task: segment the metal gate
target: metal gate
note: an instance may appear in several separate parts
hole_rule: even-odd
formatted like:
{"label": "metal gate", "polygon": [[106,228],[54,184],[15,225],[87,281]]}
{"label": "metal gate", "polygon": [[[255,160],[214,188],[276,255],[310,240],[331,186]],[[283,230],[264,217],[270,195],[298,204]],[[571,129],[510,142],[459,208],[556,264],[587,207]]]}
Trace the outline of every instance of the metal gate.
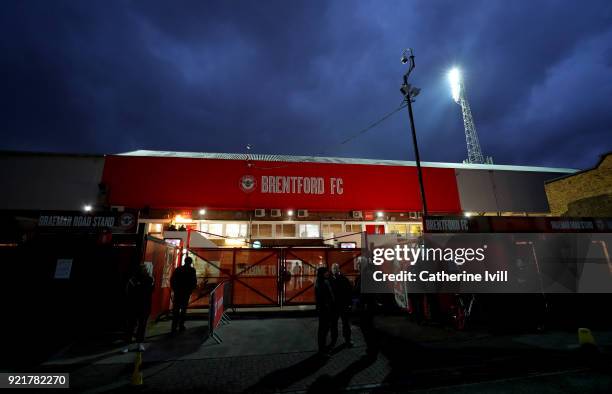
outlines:
{"label": "metal gate", "polygon": [[231,305],[237,307],[273,306],[315,304],[314,286],[317,267],[321,265],[331,268],[332,264],[338,263],[343,273],[353,282],[357,275],[356,264],[360,249],[300,248],[248,249],[244,248],[190,248],[189,253],[193,257],[198,279],[198,288],[191,300],[190,307],[197,308],[207,308],[209,291],[222,281],[228,281],[231,287]]}

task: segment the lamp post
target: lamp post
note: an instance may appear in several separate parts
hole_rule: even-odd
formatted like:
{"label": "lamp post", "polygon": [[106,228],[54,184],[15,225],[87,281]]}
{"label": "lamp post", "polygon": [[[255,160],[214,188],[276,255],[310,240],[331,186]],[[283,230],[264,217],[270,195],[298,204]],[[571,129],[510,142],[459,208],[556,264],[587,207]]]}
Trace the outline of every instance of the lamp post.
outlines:
{"label": "lamp post", "polygon": [[[427,204],[424,187],[417,140],[413,116],[412,103],[414,99],[419,93],[420,89],[410,85],[408,82],[408,78],[410,74],[415,67],[414,56],[412,49],[408,50],[405,50],[401,59],[402,64],[409,64],[408,71],[403,76],[403,83],[400,89],[401,92],[406,99],[411,127],[413,144],[417,169],[423,212],[423,221],[428,214]],[[409,57],[407,55],[409,51]]]}

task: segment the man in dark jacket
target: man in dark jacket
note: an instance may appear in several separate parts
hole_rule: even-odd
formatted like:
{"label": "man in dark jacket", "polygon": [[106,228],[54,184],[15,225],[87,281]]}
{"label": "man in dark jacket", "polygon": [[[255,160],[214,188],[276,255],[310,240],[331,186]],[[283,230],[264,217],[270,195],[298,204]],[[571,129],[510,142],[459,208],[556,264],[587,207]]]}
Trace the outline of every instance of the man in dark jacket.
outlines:
{"label": "man in dark jacket", "polygon": [[315,288],[316,306],[319,318],[318,333],[318,342],[319,354],[329,358],[329,352],[326,343],[327,339],[327,335],[329,331],[334,311],[335,304],[333,292],[330,282],[330,274],[327,267],[319,267],[317,270],[317,278],[315,284]]}
{"label": "man in dark jacket", "polygon": [[338,337],[338,320],[342,320],[342,334],[347,347],[352,347],[350,320],[349,322],[350,309],[352,302],[353,287],[348,278],[341,273],[339,264],[335,263],[332,266],[331,284],[335,299],[334,312],[331,323],[331,334],[332,348],[335,344]]}
{"label": "man in dark jacket", "polygon": [[[130,277],[126,286],[127,316],[127,332],[126,339],[129,347],[135,332],[136,341],[138,344],[138,351],[144,351],[144,340],[146,327],[148,318],[151,311],[151,300],[154,286],[153,279],[150,275],[145,265],[140,265]],[[129,349],[126,346],[122,351],[126,353]]]}
{"label": "man in dark jacket", "polygon": [[184,260],[184,265],[175,270],[171,278],[171,287],[173,291],[173,312],[172,333],[175,333],[178,327],[183,332],[185,329],[184,322],[187,308],[191,294],[197,285],[196,271],[192,266],[192,258],[187,256]]}

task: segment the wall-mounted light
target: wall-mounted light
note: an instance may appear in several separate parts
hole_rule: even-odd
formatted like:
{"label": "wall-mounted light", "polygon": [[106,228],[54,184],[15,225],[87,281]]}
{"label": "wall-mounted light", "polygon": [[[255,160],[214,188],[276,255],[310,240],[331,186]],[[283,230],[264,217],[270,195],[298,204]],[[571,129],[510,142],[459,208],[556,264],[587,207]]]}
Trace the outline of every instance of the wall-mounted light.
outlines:
{"label": "wall-mounted light", "polygon": [[203,208],[199,210],[199,215],[205,215],[206,213],[206,209]]}
{"label": "wall-mounted light", "polygon": [[91,212],[92,210],[92,206],[89,204],[87,204],[83,206],[83,210],[86,212]]}
{"label": "wall-mounted light", "polygon": [[287,213],[288,216],[293,216],[294,212],[293,210],[288,210]]}
{"label": "wall-mounted light", "polygon": [[377,217],[380,218],[381,218],[385,215],[384,214],[382,211],[378,211],[377,213]]}
{"label": "wall-mounted light", "polygon": [[472,213],[470,212],[465,212],[464,215],[466,217],[471,217],[472,215]]}

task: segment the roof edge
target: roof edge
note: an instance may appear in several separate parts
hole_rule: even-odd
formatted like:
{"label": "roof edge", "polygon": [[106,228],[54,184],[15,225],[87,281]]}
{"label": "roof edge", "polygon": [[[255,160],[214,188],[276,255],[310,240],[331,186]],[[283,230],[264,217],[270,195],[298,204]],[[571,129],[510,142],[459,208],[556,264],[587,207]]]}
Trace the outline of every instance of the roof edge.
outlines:
{"label": "roof edge", "polygon": [[[119,153],[114,156],[160,157],[187,158],[216,159],[235,160],[248,160],[278,162],[340,164],[359,164],[401,166],[416,166],[416,161],[411,161],[380,159],[367,159],[335,157],[301,156],[261,154],[231,153],[182,152],[144,150],[137,150],[129,152]],[[578,172],[577,169],[528,166],[490,164],[475,164],[455,163],[433,162],[421,162],[421,166],[433,168],[447,168],[481,170],[518,171],[563,173],[572,174]]]}

